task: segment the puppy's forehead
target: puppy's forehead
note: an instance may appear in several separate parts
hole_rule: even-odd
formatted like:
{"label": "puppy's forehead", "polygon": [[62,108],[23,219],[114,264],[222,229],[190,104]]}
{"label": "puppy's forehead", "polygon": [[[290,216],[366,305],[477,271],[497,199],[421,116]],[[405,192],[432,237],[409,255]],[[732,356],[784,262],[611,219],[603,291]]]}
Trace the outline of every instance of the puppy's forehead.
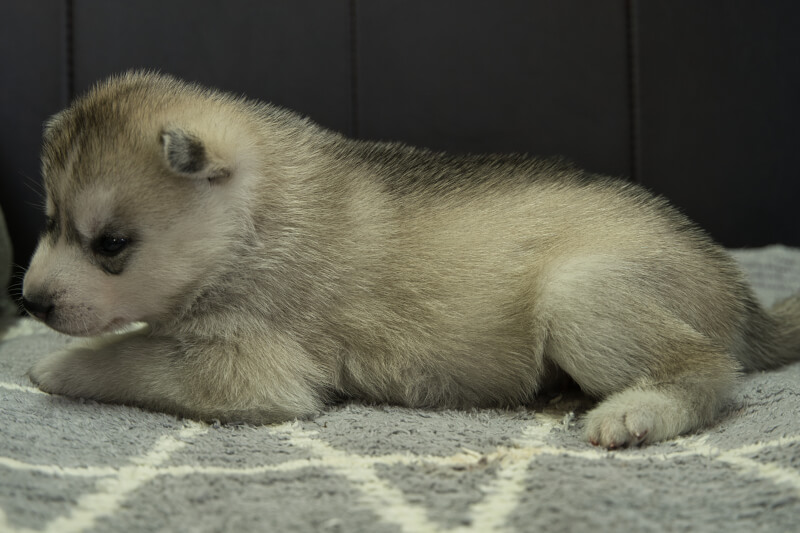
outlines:
{"label": "puppy's forehead", "polygon": [[71,214],[76,228],[80,234],[87,236],[93,235],[100,231],[106,226],[123,216],[121,212],[119,195],[111,188],[104,184],[84,187],[80,194],[76,195],[71,204]]}
{"label": "puppy's forehead", "polygon": [[99,86],[74,102],[69,108],[57,114],[47,123],[43,137],[42,158],[42,172],[48,187],[59,188],[66,179],[70,186],[82,186],[90,180],[113,178],[119,160],[131,159],[147,152],[157,153],[159,135],[156,123],[164,107],[160,100],[149,98],[149,92],[135,83],[124,83]]}
{"label": "puppy's forehead", "polygon": [[94,117],[88,121],[85,111],[78,109],[72,109],[62,113],[51,121],[45,132],[42,153],[42,171],[48,188],[57,189],[67,184],[80,187],[86,179],[95,179],[99,165],[106,154],[119,151],[120,144],[124,145],[125,132],[122,128],[122,117]]}
{"label": "puppy's forehead", "polygon": [[49,217],[53,219],[58,234],[63,234],[74,241],[80,241],[81,237],[87,239],[114,228],[119,229],[128,228],[134,215],[131,213],[129,196],[119,189],[113,187],[106,183],[100,182],[74,189],[61,196],[52,195],[48,190],[46,210]]}

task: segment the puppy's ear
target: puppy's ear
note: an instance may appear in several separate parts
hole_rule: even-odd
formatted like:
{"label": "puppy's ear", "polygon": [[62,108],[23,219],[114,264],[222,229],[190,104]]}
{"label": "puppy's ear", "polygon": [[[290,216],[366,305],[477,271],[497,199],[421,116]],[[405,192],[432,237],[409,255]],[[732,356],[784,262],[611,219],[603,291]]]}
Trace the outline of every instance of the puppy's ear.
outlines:
{"label": "puppy's ear", "polygon": [[165,159],[169,167],[176,173],[189,177],[199,179],[206,179],[213,182],[227,178],[231,175],[231,169],[221,161],[214,157],[200,138],[193,134],[178,128],[163,129],[160,137]]}

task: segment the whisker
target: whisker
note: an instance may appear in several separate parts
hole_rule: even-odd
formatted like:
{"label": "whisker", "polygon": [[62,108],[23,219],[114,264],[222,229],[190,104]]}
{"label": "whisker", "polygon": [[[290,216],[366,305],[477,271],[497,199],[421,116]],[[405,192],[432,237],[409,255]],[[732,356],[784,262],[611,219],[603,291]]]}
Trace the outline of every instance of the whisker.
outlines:
{"label": "whisker", "polygon": [[38,211],[43,212],[45,211],[46,207],[44,200],[42,199],[43,200],[31,201],[26,201],[25,204],[29,207],[36,208]]}
{"label": "whisker", "polygon": [[23,182],[27,188],[36,194],[40,199],[44,200],[46,195],[45,190],[42,179],[33,178],[25,173],[20,171],[18,174],[25,178]]}

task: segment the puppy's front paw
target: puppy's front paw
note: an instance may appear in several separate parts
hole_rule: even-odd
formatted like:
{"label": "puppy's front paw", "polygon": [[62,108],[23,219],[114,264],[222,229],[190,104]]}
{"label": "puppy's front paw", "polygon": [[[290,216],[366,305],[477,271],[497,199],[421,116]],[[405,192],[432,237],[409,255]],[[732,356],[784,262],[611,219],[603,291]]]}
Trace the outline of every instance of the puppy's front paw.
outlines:
{"label": "puppy's front paw", "polygon": [[69,353],[68,351],[52,354],[34,364],[29,370],[27,374],[32,383],[41,390],[53,394],[67,394],[66,383],[69,373],[68,365]]}
{"label": "puppy's front paw", "polygon": [[653,442],[676,436],[680,433],[682,424],[677,412],[681,409],[668,395],[655,391],[628,390],[607,399],[586,415],[586,437],[593,445],[600,446],[611,450]]}

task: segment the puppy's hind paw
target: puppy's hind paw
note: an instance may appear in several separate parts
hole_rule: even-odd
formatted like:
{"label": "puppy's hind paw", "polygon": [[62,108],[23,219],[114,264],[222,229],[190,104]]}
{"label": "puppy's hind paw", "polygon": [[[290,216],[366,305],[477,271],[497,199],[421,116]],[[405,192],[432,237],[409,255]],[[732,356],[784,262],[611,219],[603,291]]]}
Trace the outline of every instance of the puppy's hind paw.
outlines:
{"label": "puppy's hind paw", "polygon": [[682,410],[670,396],[657,391],[628,390],[607,399],[586,415],[586,436],[590,443],[612,450],[654,442],[676,436],[684,430],[680,414]]}
{"label": "puppy's hind paw", "polygon": [[601,446],[610,450],[624,448],[643,444],[647,442],[651,424],[644,420],[640,413],[610,413],[598,412],[599,408],[587,414],[586,435],[590,443],[596,446]]}

